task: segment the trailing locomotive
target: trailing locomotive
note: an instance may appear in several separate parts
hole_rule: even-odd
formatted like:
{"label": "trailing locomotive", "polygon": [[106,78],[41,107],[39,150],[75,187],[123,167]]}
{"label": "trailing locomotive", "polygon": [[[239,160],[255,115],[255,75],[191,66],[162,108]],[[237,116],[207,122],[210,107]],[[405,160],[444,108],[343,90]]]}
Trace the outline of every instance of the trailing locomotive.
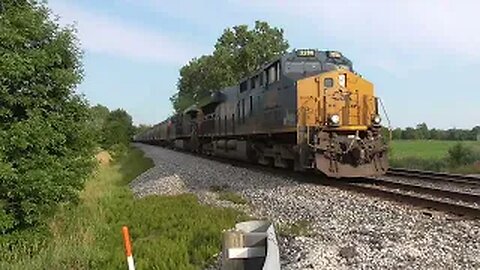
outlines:
{"label": "trailing locomotive", "polygon": [[256,162],[277,167],[292,167],[297,170],[313,169],[332,177],[353,177],[381,175],[388,169],[387,148],[380,131],[381,123],[378,106],[378,99],[374,94],[373,84],[354,72],[351,61],[338,52],[303,49],[284,54],[260,68],[250,76],[240,81],[237,85],[214,92],[209,98],[156,125],[151,129],[134,137],[134,141],[163,145],[210,155]]}

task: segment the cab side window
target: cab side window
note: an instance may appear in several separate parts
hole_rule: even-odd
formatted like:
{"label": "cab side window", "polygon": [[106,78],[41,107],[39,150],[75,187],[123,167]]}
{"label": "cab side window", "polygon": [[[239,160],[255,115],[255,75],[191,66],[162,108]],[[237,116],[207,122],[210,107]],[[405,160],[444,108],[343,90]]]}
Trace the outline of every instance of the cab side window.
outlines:
{"label": "cab side window", "polygon": [[244,81],[240,83],[240,92],[244,92],[244,91],[248,90],[248,80],[246,81]]}
{"label": "cab side window", "polygon": [[324,81],[324,87],[329,87],[327,88],[333,87],[334,83],[333,79],[331,78],[325,78]]}
{"label": "cab side window", "polygon": [[274,63],[266,69],[267,79],[267,84],[270,84],[275,82],[279,80],[281,71],[280,68],[280,62],[278,61]]}
{"label": "cab side window", "polygon": [[275,65],[273,65],[269,67],[267,72],[268,74],[268,84],[270,84],[276,81],[276,72]]}

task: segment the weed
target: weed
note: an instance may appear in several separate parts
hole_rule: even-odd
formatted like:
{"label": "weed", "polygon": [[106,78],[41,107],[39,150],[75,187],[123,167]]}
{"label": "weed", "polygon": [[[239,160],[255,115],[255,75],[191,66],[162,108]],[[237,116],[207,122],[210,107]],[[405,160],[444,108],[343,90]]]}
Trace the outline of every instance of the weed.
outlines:
{"label": "weed", "polygon": [[246,204],[249,202],[241,196],[233,192],[229,191],[220,191],[219,194],[219,199],[224,201],[228,201],[232,202],[236,204]]}
{"label": "weed", "polygon": [[312,236],[312,227],[311,229],[312,224],[311,221],[304,219],[300,219],[293,223],[287,224],[282,224],[278,226],[277,230],[279,235],[282,236]]}

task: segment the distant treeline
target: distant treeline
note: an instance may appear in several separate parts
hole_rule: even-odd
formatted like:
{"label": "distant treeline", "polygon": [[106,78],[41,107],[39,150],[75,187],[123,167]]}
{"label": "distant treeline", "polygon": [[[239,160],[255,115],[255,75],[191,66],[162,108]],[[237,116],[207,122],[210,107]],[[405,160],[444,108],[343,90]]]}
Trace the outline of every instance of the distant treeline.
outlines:
{"label": "distant treeline", "polygon": [[446,130],[431,128],[433,129],[429,129],[426,123],[420,123],[415,128],[411,127],[407,127],[406,129],[397,128],[392,131],[392,139],[397,140],[453,140],[457,141],[476,140],[480,140],[480,126],[477,126],[471,129],[456,129],[454,128]]}

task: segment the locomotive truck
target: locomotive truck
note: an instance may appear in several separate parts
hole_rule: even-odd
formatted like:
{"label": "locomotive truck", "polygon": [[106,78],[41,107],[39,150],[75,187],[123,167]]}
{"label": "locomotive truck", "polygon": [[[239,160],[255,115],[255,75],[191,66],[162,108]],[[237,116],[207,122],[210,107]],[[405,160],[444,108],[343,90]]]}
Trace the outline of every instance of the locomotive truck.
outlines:
{"label": "locomotive truck", "polygon": [[290,167],[296,170],[316,170],[330,177],[358,177],[380,175],[384,174],[388,168],[387,145],[381,133],[381,119],[379,111],[379,99],[375,96],[373,84],[354,71],[351,61],[338,51],[324,51],[313,49],[298,49],[280,56],[259,68],[249,76],[243,79],[236,85],[212,92],[211,96],[154,126],[150,129],[134,136],[134,141],[161,145],[221,157],[260,163],[260,164],[285,168]]}

